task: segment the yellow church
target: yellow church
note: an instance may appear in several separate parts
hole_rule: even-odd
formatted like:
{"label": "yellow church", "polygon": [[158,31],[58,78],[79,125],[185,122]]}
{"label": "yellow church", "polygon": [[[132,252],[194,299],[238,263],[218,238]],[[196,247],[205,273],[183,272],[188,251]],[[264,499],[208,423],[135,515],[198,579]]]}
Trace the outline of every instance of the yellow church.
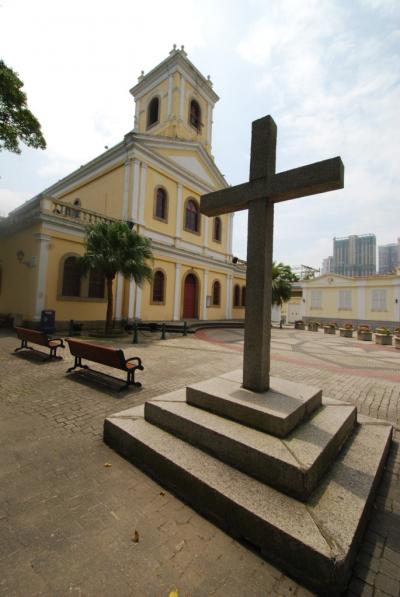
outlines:
{"label": "yellow church", "polygon": [[229,186],[215,164],[211,152],[213,108],[218,99],[209,77],[205,78],[189,60],[183,46],[178,50],[175,45],[168,57],[146,75],[142,72],[136,85],[130,90],[135,102],[134,128],[116,145],[59,181],[0,220],[0,313],[11,315],[18,324],[37,325],[43,310],[55,310],[57,328],[64,328],[71,319],[95,324],[105,320],[106,304],[104,280],[94,272],[82,277],[77,260],[84,252],[85,227],[90,223],[122,220],[132,224],[137,232],[151,239],[154,258],[152,283],[146,282],[142,288],[118,274],[114,284],[114,320],[141,320],[164,321],[188,319],[210,320],[239,319],[244,317],[245,289],[245,265],[232,256],[232,214],[211,218],[199,214],[200,195]]}

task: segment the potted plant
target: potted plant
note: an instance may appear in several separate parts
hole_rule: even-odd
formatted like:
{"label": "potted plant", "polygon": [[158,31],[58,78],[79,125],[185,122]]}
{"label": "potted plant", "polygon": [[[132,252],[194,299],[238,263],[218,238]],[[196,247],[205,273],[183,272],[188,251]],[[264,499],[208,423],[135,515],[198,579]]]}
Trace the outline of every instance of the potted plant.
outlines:
{"label": "potted plant", "polygon": [[325,335],[326,334],[336,334],[336,323],[328,323],[330,324],[326,324],[323,326]]}
{"label": "potted plant", "polygon": [[318,330],[321,324],[320,323],[320,322],[315,321],[312,321],[308,322],[308,330],[314,332],[318,332]]}
{"label": "potted plant", "polygon": [[358,340],[367,341],[372,341],[372,330],[370,326],[368,325],[363,325],[365,324],[358,326],[357,334],[357,338]]}
{"label": "potted plant", "polygon": [[296,320],[294,323],[294,328],[297,329],[304,330],[305,328],[305,324],[303,320]]}
{"label": "potted plant", "polygon": [[375,342],[376,344],[385,345],[392,345],[392,333],[389,329],[385,327],[380,327],[382,328],[377,328],[375,331]]}
{"label": "potted plant", "polygon": [[394,329],[394,346],[396,349],[400,349],[400,327]]}
{"label": "potted plant", "polygon": [[345,337],[352,338],[353,336],[354,329],[352,324],[350,323],[345,323],[343,327],[339,328],[340,336]]}

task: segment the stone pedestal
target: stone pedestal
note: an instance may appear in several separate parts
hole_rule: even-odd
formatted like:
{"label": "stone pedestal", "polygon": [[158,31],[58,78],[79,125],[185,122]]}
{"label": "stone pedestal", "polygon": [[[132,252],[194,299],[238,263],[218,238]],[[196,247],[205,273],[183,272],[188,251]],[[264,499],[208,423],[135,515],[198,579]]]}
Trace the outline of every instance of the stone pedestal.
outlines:
{"label": "stone pedestal", "polygon": [[340,336],[343,337],[352,338],[353,336],[353,331],[355,330],[344,328],[339,328]]}
{"label": "stone pedestal", "polygon": [[271,387],[267,392],[255,393],[241,387],[242,371],[235,371],[156,398],[139,407],[132,408],[106,418],[104,428],[105,442],[236,538],[254,546],[260,554],[321,595],[339,595],[346,586],[383,468],[391,439],[391,426],[376,420],[358,417],[354,406],[322,396],[322,390],[271,377]]}
{"label": "stone pedestal", "polygon": [[381,345],[392,345],[392,335],[390,334],[375,333],[375,343]]}

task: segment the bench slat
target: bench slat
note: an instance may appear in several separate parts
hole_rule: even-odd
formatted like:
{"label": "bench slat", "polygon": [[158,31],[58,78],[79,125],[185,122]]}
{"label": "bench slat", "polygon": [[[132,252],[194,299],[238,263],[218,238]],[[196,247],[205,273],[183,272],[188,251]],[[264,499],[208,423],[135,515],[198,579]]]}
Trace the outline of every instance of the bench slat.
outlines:
{"label": "bench slat", "polygon": [[30,341],[30,342],[45,346],[49,346],[48,345],[49,340],[45,332],[30,329],[30,328],[15,327],[16,332],[19,339],[24,340]]}
{"label": "bench slat", "polygon": [[69,339],[65,339],[68,342],[71,354],[76,357],[86,358],[88,360],[126,371],[124,354],[122,350],[86,342]]}
{"label": "bench slat", "polygon": [[77,368],[77,367],[88,368],[87,365],[82,364],[82,358],[91,361],[122,370],[127,373],[127,379],[125,384],[119,391],[127,387],[132,385],[137,387],[141,387],[141,383],[135,381],[135,373],[136,369],[143,370],[143,366],[139,357],[132,357],[126,360],[122,350],[78,340],[66,338],[66,342],[68,342],[71,354],[75,357],[75,364],[67,370],[68,373]]}

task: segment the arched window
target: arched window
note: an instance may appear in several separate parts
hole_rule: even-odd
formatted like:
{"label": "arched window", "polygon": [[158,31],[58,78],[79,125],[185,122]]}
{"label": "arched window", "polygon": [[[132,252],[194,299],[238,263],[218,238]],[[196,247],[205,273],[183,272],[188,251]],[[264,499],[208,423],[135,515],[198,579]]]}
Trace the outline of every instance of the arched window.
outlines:
{"label": "arched window", "polygon": [[215,306],[219,306],[220,304],[221,287],[220,282],[216,280],[213,284],[212,287],[212,304]]}
{"label": "arched window", "polygon": [[221,242],[222,230],[222,225],[221,218],[217,216],[214,220],[213,231],[213,240],[217,242]]}
{"label": "arched window", "polygon": [[244,286],[242,287],[241,296],[241,305],[244,307],[246,304],[246,286]]}
{"label": "arched window", "polygon": [[240,305],[240,287],[237,283],[234,287],[233,306],[235,307],[239,307]]}
{"label": "arched window", "polygon": [[105,294],[105,279],[104,275],[100,272],[96,270],[90,270],[89,277],[88,297],[93,298],[104,298]]}
{"label": "arched window", "polygon": [[186,204],[185,217],[185,229],[194,232],[199,232],[200,224],[200,217],[199,208],[197,203],[194,199],[189,199]]}
{"label": "arched window", "polygon": [[62,295],[68,297],[80,297],[81,281],[81,270],[76,257],[70,255],[65,261],[63,267]]}
{"label": "arched window", "polygon": [[154,210],[154,216],[159,219],[166,221],[167,219],[167,202],[168,200],[166,191],[160,187],[156,189],[155,203]]}
{"label": "arched window", "polygon": [[153,97],[148,106],[147,119],[147,127],[151,126],[159,121],[159,98],[157,97]]}
{"label": "arched window", "polygon": [[201,111],[199,103],[195,100],[192,100],[190,104],[190,110],[189,121],[192,126],[198,131],[196,132],[200,132],[201,126]]}
{"label": "arched window", "polygon": [[164,303],[165,299],[165,274],[159,270],[154,273],[153,281],[152,298],[152,302],[157,303]]}

